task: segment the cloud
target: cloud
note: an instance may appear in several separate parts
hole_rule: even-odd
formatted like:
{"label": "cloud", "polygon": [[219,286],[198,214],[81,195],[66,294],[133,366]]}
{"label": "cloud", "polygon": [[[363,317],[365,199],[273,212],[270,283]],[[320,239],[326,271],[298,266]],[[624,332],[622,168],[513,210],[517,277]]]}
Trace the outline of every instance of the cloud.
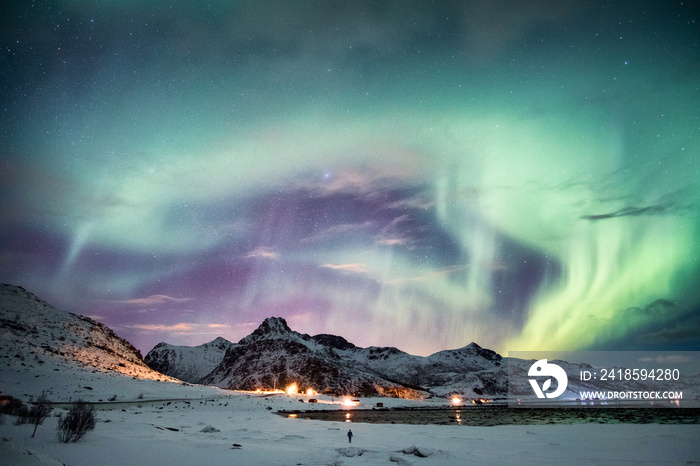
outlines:
{"label": "cloud", "polygon": [[173,304],[189,302],[193,300],[192,298],[177,298],[166,295],[159,294],[155,294],[144,298],[138,298],[126,300],[109,301],[124,304],[139,306],[156,306],[164,304]]}
{"label": "cloud", "polygon": [[201,324],[181,322],[173,325],[155,324],[128,324],[123,326],[127,328],[150,333],[170,333],[180,335],[205,334],[218,333],[219,330],[229,328],[229,326],[225,324],[219,324],[215,323],[211,324]]}
{"label": "cloud", "polygon": [[430,271],[421,275],[411,277],[397,278],[386,280],[382,284],[389,285],[400,285],[412,282],[428,282],[437,279],[442,278],[461,271],[465,269],[465,265],[454,265]]}
{"label": "cloud", "polygon": [[427,193],[421,193],[409,198],[402,199],[386,204],[385,207],[389,209],[397,209],[401,210],[410,209],[417,209],[426,210],[434,208],[436,205],[435,199]]}
{"label": "cloud", "polygon": [[[320,183],[318,176],[306,180],[301,183],[301,187],[312,191],[321,196],[330,196],[340,193],[357,195],[368,198],[383,196],[390,188],[414,182],[419,179],[423,172],[425,163],[419,154],[402,148],[396,147],[382,147],[365,148],[365,156],[376,153],[378,159],[381,154],[389,160],[402,160],[401,164],[382,165],[373,158],[375,165],[356,168],[344,168],[322,172]],[[347,159],[358,158],[348,156]]]}
{"label": "cloud", "polygon": [[123,326],[128,328],[150,332],[164,332],[187,333],[192,331],[198,324],[186,323],[178,323],[173,325],[155,324],[130,324]]}
{"label": "cloud", "polygon": [[374,226],[373,222],[369,220],[361,223],[345,224],[334,225],[302,239],[300,241],[305,243],[312,242],[320,242],[330,240],[342,236],[352,236],[360,234],[366,231],[370,231]]}
{"label": "cloud", "polygon": [[215,329],[219,329],[228,328],[229,326],[230,325],[222,324],[207,324],[207,328]]}
{"label": "cloud", "polygon": [[381,230],[380,237],[375,242],[380,245],[391,246],[404,246],[409,244],[413,241],[402,237],[408,230],[399,225],[408,223],[412,220],[412,216],[408,214],[404,214],[394,219],[385,227]]}
{"label": "cloud", "polygon": [[263,247],[257,247],[246,254],[245,258],[250,258],[273,259],[277,259],[279,256],[279,254],[271,248]]}
{"label": "cloud", "polygon": [[[660,329],[640,335],[639,340],[645,343],[664,343],[679,344],[685,341],[696,341],[700,333],[700,317],[696,316],[692,316],[688,318],[684,318],[671,315],[667,321],[669,327]],[[656,321],[658,326],[658,320]]]}
{"label": "cloud", "polygon": [[356,274],[361,275],[369,273],[366,264],[360,263],[348,263],[346,264],[324,264],[320,266],[322,267],[340,271],[344,273],[351,274]]}
{"label": "cloud", "polygon": [[381,238],[376,241],[376,243],[380,245],[393,246],[401,246],[409,244],[409,240],[402,238]]}
{"label": "cloud", "polygon": [[644,207],[628,207],[612,212],[603,214],[589,215],[582,216],[581,219],[589,220],[593,221],[626,216],[657,215],[662,214],[670,208],[666,205],[651,205]]}

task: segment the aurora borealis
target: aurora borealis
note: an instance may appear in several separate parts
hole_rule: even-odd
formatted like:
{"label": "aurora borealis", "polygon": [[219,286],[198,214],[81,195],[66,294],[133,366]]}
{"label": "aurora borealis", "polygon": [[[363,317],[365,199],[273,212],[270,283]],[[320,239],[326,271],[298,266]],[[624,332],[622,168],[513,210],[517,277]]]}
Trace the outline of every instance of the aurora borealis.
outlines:
{"label": "aurora borealis", "polygon": [[159,342],[196,345],[220,336],[236,342],[268,316],[282,316],[297,332],[339,334],[359,346],[393,346],[418,355],[472,343],[497,350],[700,349],[700,14],[694,2],[503,1],[267,2],[262,1],[66,2],[20,2],[0,13],[0,178],[0,281],[21,285],[60,307],[97,318],[145,353]]}

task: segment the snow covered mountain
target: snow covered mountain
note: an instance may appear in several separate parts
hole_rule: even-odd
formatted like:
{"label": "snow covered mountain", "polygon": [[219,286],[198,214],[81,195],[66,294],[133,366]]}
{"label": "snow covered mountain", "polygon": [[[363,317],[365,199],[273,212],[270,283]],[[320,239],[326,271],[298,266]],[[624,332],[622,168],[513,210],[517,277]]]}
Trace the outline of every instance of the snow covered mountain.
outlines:
{"label": "snow covered mountain", "polygon": [[0,284],[0,365],[4,360],[6,367],[16,367],[18,373],[22,370],[30,371],[34,368],[44,367],[41,373],[47,373],[45,369],[51,366],[54,372],[77,368],[84,370],[118,373],[136,378],[158,380],[171,380],[170,378],[151,369],[143,363],[140,352],[106,326],[89,318],[61,310],[56,308],[19,286]]}
{"label": "snow covered mountain", "polygon": [[[437,352],[427,357],[411,355],[392,347],[358,347],[339,336],[324,334],[311,336],[291,330],[283,318],[268,318],[252,333],[235,344],[220,338],[197,347],[180,347],[160,343],[146,357],[150,367],[142,361],[140,353],[130,344],[104,325],[89,318],[57,309],[21,287],[2,284],[0,288],[0,380],[6,393],[26,392],[27,381],[40,393],[44,388],[59,393],[89,398],[93,388],[101,392],[97,399],[124,378],[145,381],[160,381],[201,383],[226,388],[248,390],[282,388],[295,384],[299,392],[308,389],[336,394],[382,395],[412,398],[428,395],[445,396],[457,393],[473,398],[500,398],[508,395],[508,366],[526,375],[534,361],[506,358],[472,343],[462,348]],[[620,389],[619,383],[583,382],[577,379],[581,370],[591,369],[589,365],[554,361],[570,375],[565,399],[577,398],[579,390]],[[700,375],[685,375],[673,389],[684,390],[684,398],[699,399]],[[533,397],[532,390],[526,376],[510,381],[511,394]],[[636,389],[657,390],[653,382],[636,385]]]}
{"label": "snow covered mountain", "polygon": [[389,381],[367,368],[357,364],[350,364],[336,352],[337,347],[346,347],[350,344],[342,339],[322,335],[318,338],[292,331],[282,318],[268,318],[253,332],[227,351],[222,361],[210,374],[200,380],[200,383],[222,387],[248,390],[282,388],[286,388],[296,384],[297,390],[304,391],[309,389],[339,393],[375,394],[378,390],[406,390],[401,384]]}
{"label": "snow covered mountain", "polygon": [[360,348],[339,336],[324,334],[312,336],[292,331],[282,318],[268,318],[255,331],[235,344],[220,338],[197,347],[180,347],[161,343],[149,352],[144,362],[136,349],[106,326],[89,318],[58,309],[19,286],[0,284],[0,358],[7,385],[11,373],[17,384],[29,377],[46,378],[45,386],[52,386],[58,374],[76,374],[62,379],[75,386],[75,394],[85,395],[86,378],[95,373],[161,381],[203,383],[225,388],[248,389],[284,388],[295,382],[300,391],[309,388],[336,393],[377,394],[417,398],[428,392],[438,395],[460,392],[469,395],[497,396],[505,393],[505,372],[501,365],[501,356],[472,344],[460,349],[440,352],[426,358],[405,353],[395,348],[379,347]]}
{"label": "snow covered mountain", "polygon": [[162,373],[179,379],[186,382],[195,383],[211,372],[222,360],[226,353],[234,344],[219,336],[213,341],[194,347],[172,345],[162,342],[152,349],[143,361],[151,368]]}
{"label": "snow covered mountain", "polygon": [[[310,389],[343,394],[384,395],[407,397],[420,397],[429,393],[440,396],[458,392],[470,396],[505,396],[507,375],[501,356],[474,343],[459,349],[442,351],[427,357],[411,355],[392,347],[358,347],[339,336],[324,334],[311,336],[291,330],[284,319],[271,317],[267,319],[252,333],[235,344],[219,340],[196,347],[177,347],[161,342],[145,358],[149,366],[166,374],[194,383],[200,383],[226,388],[248,390],[282,388],[295,384],[299,390]],[[211,349],[213,345],[220,349],[230,344],[217,364],[213,363],[219,353]],[[211,372],[200,376],[210,366]]]}
{"label": "snow covered mountain", "polygon": [[[272,317],[266,319],[254,332],[228,347],[219,363],[207,374],[198,379],[191,377],[187,381],[231,389],[248,390],[284,389],[295,384],[299,391],[310,389],[319,392],[365,396],[381,395],[411,398],[459,394],[468,398],[506,398],[510,394],[528,400],[536,399],[527,375],[528,371],[535,361],[503,357],[474,343],[458,349],[441,351],[426,357],[409,354],[392,347],[358,347],[339,336],[324,334],[311,336],[291,330],[284,319]],[[190,367],[195,367],[201,361],[202,366],[210,367],[215,359],[207,347],[213,343],[194,348],[176,347],[159,343],[145,360],[157,360],[165,374],[183,376]],[[569,379],[562,400],[575,400],[582,391],[630,389],[639,390],[659,389],[651,384],[626,382],[623,388],[619,381],[605,382],[595,380],[581,381],[579,375],[581,370],[592,370],[590,365],[556,360],[552,361],[564,369]],[[693,376],[677,386],[696,397],[694,388],[700,376]],[[517,373],[523,375],[509,381],[509,374]],[[169,350],[168,357],[158,356]]]}

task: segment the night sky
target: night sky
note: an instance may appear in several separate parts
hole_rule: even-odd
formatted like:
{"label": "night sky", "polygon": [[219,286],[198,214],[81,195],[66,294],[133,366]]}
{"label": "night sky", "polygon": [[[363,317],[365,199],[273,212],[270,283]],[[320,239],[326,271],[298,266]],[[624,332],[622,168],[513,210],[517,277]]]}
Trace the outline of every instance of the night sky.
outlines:
{"label": "night sky", "polygon": [[700,349],[700,9],[695,1],[363,1],[56,1],[16,1],[0,9],[0,281],[21,285],[55,305],[102,321],[146,354],[158,341],[195,346],[220,336],[236,342],[269,316],[282,316],[300,333],[338,333],[359,346],[391,346],[422,355],[475,342],[495,350]]}

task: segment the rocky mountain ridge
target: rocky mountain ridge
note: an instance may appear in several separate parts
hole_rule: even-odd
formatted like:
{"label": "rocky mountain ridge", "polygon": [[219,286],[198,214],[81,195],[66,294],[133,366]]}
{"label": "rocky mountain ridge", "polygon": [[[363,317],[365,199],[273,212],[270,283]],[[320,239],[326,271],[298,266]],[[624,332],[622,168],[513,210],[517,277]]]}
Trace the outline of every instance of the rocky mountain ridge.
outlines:
{"label": "rocky mountain ridge", "polygon": [[[187,381],[230,389],[247,390],[285,389],[293,385],[299,390],[311,389],[318,392],[364,396],[381,395],[411,398],[417,397],[458,395],[474,399],[485,398],[489,399],[506,398],[511,395],[530,400],[535,398],[528,372],[536,361],[504,357],[475,343],[456,349],[440,351],[428,356],[412,355],[393,347],[358,347],[339,336],[324,334],[312,336],[291,330],[284,319],[272,317],[266,319],[256,330],[235,344],[231,343],[220,362],[205,376]],[[655,390],[659,387],[652,382],[581,380],[578,373],[593,369],[589,364],[555,360],[549,362],[560,366],[567,375],[567,388],[561,399],[574,400],[583,391],[608,390]],[[678,388],[684,388],[693,398],[700,375],[692,375]],[[168,375],[174,375],[180,368],[175,364],[170,366],[158,366]],[[147,360],[155,359],[160,350],[160,344],[147,355]],[[190,352],[192,348],[168,346],[168,351]],[[191,357],[197,358],[196,353],[189,353]]]}
{"label": "rocky mountain ridge", "polygon": [[[501,356],[474,343],[458,349],[441,351],[427,357],[411,355],[393,347],[358,347],[339,336],[326,334],[311,336],[291,330],[283,318],[266,318],[256,330],[235,344],[231,343],[217,365],[207,374],[199,378],[195,374],[182,380],[226,388],[247,390],[283,388],[295,384],[299,390],[310,389],[341,394],[384,395],[414,397],[430,394],[441,396],[457,392],[470,396],[505,396],[507,375]],[[185,366],[190,367],[197,354],[204,354],[205,348],[213,342],[197,347],[177,347],[162,343],[149,352],[145,360],[151,367],[171,376],[183,376],[186,372],[178,361],[188,361]]]}

